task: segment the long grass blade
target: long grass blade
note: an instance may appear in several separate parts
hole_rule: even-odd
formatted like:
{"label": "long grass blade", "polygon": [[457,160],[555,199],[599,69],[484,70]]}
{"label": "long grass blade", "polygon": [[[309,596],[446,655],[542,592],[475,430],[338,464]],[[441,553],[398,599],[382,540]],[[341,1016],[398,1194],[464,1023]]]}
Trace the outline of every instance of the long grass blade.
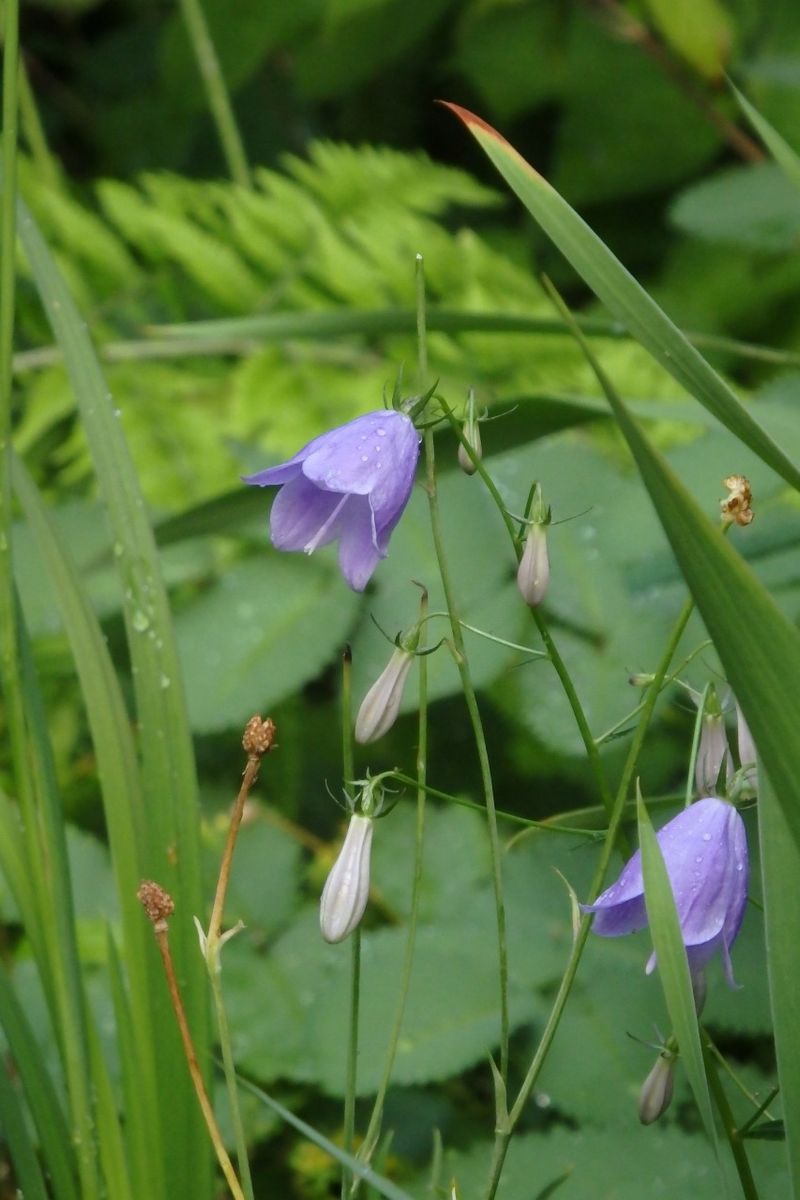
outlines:
{"label": "long grass blade", "polygon": [[800,487],[800,470],[751,416],[726,383],[585,222],[553,188],[513,148],[497,131],[468,111],[454,104],[447,105],[462,121],[528,211],[615,318],[619,319],[642,346],[692,395],[724,425],[796,489]]}
{"label": "long grass blade", "polygon": [[[142,763],[142,795],[147,799],[142,821],[144,873],[159,881],[178,900],[172,927],[177,970],[185,985],[186,1005],[200,1060],[207,1061],[209,1020],[206,984],[191,917],[202,912],[196,776],[177,651],[156,547],[135,472],[113,402],[83,320],[27,207],[20,202],[20,237],[75,394],[101,490],[108,511],[123,596],[123,608],[134,681]],[[170,1194],[186,1193],[201,1200],[209,1195],[211,1173],[202,1124],[186,1074],[180,1044],[170,1020],[166,990],[161,983],[150,998],[160,1007],[153,1022],[151,1050],[159,1080],[153,1117],[155,1138],[160,1139],[169,1130],[170,1152],[160,1158],[166,1166]]]}
{"label": "long grass blade", "polygon": [[796,883],[800,875],[800,850],[792,836],[768,774],[760,769],[758,806],[767,952],[767,963],[776,1055],[784,1119],[785,1143],[792,1197],[796,1200],[800,1195],[800,1028],[800,991],[797,986],[797,952],[800,945],[800,895]]}

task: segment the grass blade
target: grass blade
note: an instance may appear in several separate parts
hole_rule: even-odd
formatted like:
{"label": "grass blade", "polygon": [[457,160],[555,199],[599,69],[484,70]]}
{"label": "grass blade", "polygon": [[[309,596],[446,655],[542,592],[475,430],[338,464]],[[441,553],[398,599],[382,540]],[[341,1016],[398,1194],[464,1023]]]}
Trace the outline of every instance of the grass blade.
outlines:
{"label": "grass blade", "polygon": [[688,961],[672,889],[659,845],[644,803],[639,796],[637,803],[637,816],[648,921],[657,958],[657,969],[663,989],[668,1013],[677,1039],[683,1064],[705,1129],[719,1160],[719,1149],[711,1099],[706,1077]]}
{"label": "grass blade", "polygon": [[650,354],[692,395],[724,425],[788,482],[800,490],[800,472],[743,406],[726,382],[722,379],[585,222],[550,185],[513,148],[499,133],[473,114],[454,104],[447,105],[462,121],[532,216],[609,310]]}
{"label": "grass blade", "polygon": [[800,157],[785,140],[734,85],[730,84],[734,96],[746,117],[769,151],[775,161],[790,181],[800,190]]}
{"label": "grass blade", "polygon": [[800,990],[797,983],[797,949],[800,944],[800,894],[795,883],[800,876],[800,849],[789,833],[785,815],[778,802],[768,774],[760,769],[758,806],[769,985],[776,1054],[784,1118],[785,1142],[793,1199],[800,1197],[800,1054]]}
{"label": "grass blade", "polygon": [[[196,774],[176,646],[154,538],[125,439],[86,326],[27,207],[20,201],[19,220],[20,237],[75,394],[110,523],[124,601],[123,608],[135,688],[142,766],[142,795],[148,799],[142,826],[143,873],[158,880],[178,901],[171,928],[177,972],[183,980],[187,1010],[200,1061],[208,1062],[209,1018],[206,983],[192,918],[203,911],[201,887]],[[158,1157],[167,1166],[169,1194],[188,1194],[199,1200],[209,1197],[212,1175],[204,1130],[187,1075],[179,1040],[172,1026],[165,987],[160,983],[150,999],[161,1007],[153,1022],[151,1052],[159,1078],[152,1130],[157,1139],[170,1130],[170,1153]]]}
{"label": "grass blade", "polygon": [[679,480],[658,450],[650,443],[641,426],[611,384],[567,311],[562,308],[566,320],[579,342],[598,379],[630,449],[682,573],[693,596],[757,744],[760,757],[772,779],[789,829],[800,847],[800,746],[796,737],[800,723],[800,695],[795,683],[800,676],[800,634],[777,606],[772,597]]}

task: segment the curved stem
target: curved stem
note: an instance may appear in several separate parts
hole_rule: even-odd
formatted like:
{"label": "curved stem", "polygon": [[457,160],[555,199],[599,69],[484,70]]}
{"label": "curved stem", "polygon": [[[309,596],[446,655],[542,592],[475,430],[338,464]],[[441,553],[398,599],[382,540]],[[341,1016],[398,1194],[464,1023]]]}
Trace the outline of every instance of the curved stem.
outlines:
{"label": "curved stem", "polygon": [[[385,1066],[364,1141],[366,1155],[371,1154],[380,1132],[384,1104],[396,1055],[412,973],[419,910],[420,888],[422,878],[427,781],[427,744],[428,722],[427,673],[427,656],[421,653],[418,659],[419,689],[418,743],[416,761],[416,782],[417,792],[413,876],[407,936],[402,969],[399,997],[389,1041]],[[423,593],[419,650],[425,650],[425,626],[424,620],[427,604],[427,594]]]}
{"label": "curved stem", "polygon": [[[574,941],[568,962],[541,1038],[509,1116],[507,1125],[496,1133],[495,1149],[483,1200],[494,1200],[510,1138],[539,1075],[555,1035],[575,978],[591,924],[591,916],[584,914]],[[694,607],[691,597],[684,604],[658,667],[649,686],[619,783],[608,828],[590,892],[590,899],[594,900],[601,890],[614,849],[625,810],[626,802],[638,759],[656,702],[671,662]]]}
{"label": "curved stem", "polygon": [[[508,1004],[508,962],[505,908],[503,894],[501,856],[493,784],[486,740],[464,642],[463,634],[444,545],[438,497],[433,432],[429,425],[424,434],[426,485],[433,542],[450,622],[452,641],[456,651],[456,661],[477,751],[485,803],[497,924],[500,1000],[500,1073],[505,1083],[508,1070],[509,1017]],[[417,258],[417,315],[420,384],[424,389],[427,373],[424,279],[421,256]]]}
{"label": "curved stem", "polygon": [[[355,1128],[355,1105],[357,1078],[361,969],[361,928],[355,928],[350,943],[350,1002],[343,1124],[343,1135],[344,1149],[348,1154],[352,1151]],[[351,652],[349,645],[343,654],[342,671],[341,734],[344,784],[347,795],[352,800],[354,769],[352,702]],[[350,1172],[343,1165],[341,1184],[341,1198],[346,1200],[350,1184]]]}

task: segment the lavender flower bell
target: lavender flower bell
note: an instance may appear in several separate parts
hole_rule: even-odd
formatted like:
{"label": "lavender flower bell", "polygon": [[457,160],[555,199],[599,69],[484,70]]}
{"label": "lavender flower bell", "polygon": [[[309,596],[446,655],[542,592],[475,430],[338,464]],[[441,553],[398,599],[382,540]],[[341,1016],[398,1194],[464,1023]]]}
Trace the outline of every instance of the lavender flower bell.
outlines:
{"label": "lavender flower bell", "polygon": [[270,519],[272,544],[279,550],[312,552],[319,547],[339,539],[339,564],[345,580],[354,591],[363,591],[380,559],[386,556],[389,539],[409,500],[419,455],[419,437],[411,419],[400,411],[382,410],[361,416],[312,440],[285,463],[244,478],[247,484],[281,487],[272,507]]}
{"label": "lavender flower bell", "polygon": [[[657,837],[672,888],[683,938],[697,995],[702,994],[702,970],[716,952],[721,952],[727,984],[735,987],[729,951],[741,927],[747,897],[748,877],[748,854],[744,824],[736,809],[728,803],[715,797],[705,797],[680,812],[658,832]],[[592,930],[600,936],[616,937],[643,929],[648,924],[640,851],[636,850],[617,879],[593,904],[581,906],[584,912],[596,913]],[[647,973],[651,972],[656,965],[654,952],[647,963]]]}

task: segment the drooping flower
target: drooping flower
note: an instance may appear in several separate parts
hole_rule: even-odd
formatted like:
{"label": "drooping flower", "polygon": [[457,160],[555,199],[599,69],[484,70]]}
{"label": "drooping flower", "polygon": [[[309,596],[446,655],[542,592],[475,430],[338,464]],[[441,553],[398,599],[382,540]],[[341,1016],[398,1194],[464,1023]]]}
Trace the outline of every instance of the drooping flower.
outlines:
{"label": "drooping flower", "polygon": [[287,462],[244,478],[246,483],[259,486],[278,486],[280,490],[272,506],[270,521],[272,543],[278,550],[312,552],[319,547],[339,539],[339,563],[344,578],[353,590],[362,592],[381,558],[386,556],[390,536],[401,516],[410,496],[419,455],[419,437],[411,419],[401,411],[383,410],[361,416],[312,440]]}
{"label": "drooping flower", "polygon": [[320,927],[323,938],[331,944],[344,940],[360,923],[366,907],[369,891],[371,850],[374,822],[371,816],[354,813],[351,817],[343,845],[325,883],[320,902]]}
{"label": "drooping flower", "polygon": [[[702,970],[718,950],[721,954],[727,982],[735,987],[729,951],[741,927],[747,897],[748,877],[748,854],[744,824],[736,809],[727,802],[715,797],[705,797],[684,809],[658,832],[657,837],[672,889],[698,1001],[703,993]],[[644,928],[648,925],[640,851],[636,850],[617,879],[593,904],[582,906],[584,912],[594,913],[593,932],[604,937],[621,936]],[[647,963],[647,973],[651,972],[656,965],[654,952]]]}

